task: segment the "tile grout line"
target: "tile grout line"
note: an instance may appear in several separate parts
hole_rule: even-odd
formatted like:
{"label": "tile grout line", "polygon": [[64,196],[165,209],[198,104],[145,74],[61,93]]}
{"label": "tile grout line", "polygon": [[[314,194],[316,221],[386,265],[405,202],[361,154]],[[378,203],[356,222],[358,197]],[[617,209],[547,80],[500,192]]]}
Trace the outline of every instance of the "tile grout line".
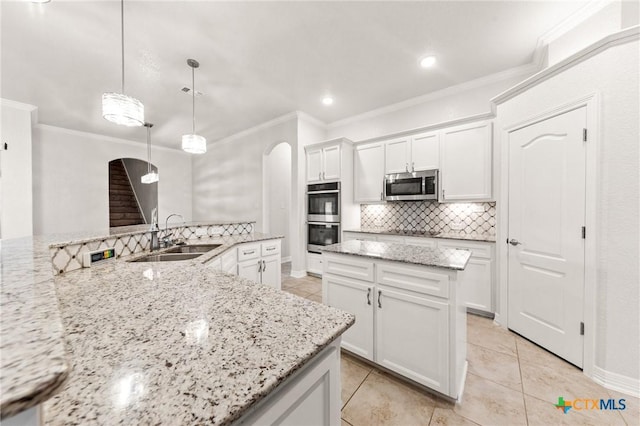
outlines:
{"label": "tile grout line", "polygon": [[518,364],[518,368],[521,382],[521,393],[523,401],[523,404],[525,412],[525,420],[528,426],[529,424],[529,419],[526,400],[525,396],[524,387],[524,383],[521,366],[519,348],[517,339],[514,338],[514,341],[516,349],[516,356]]}
{"label": "tile grout line", "polygon": [[348,399],[343,405],[341,411],[342,412],[346,407],[351,400],[355,395],[362,385],[373,371],[373,369],[371,369],[364,378],[361,382]]}

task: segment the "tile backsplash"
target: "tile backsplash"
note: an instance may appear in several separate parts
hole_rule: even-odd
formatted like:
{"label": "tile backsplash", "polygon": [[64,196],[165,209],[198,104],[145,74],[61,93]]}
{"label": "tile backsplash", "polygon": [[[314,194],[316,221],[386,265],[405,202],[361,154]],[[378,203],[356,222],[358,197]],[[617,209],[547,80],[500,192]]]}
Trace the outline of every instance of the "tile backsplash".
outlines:
{"label": "tile backsplash", "polygon": [[416,231],[427,230],[437,232],[456,232],[464,234],[495,234],[496,213],[495,202],[475,203],[443,203],[423,201],[424,202],[395,202],[383,204],[361,204],[361,228],[373,228],[393,230],[407,230]]}

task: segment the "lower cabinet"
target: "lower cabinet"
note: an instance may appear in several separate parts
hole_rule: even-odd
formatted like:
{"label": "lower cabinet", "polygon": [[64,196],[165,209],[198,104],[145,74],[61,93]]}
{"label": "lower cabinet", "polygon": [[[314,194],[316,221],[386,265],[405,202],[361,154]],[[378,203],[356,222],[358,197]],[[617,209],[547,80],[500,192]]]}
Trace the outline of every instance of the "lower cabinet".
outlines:
{"label": "lower cabinet", "polygon": [[323,302],[328,305],[354,314],[357,322],[342,336],[342,347],[349,351],[443,394],[457,399],[464,377],[466,358],[466,314],[463,300],[459,298],[460,285],[456,271],[389,261],[364,261],[354,256],[323,253]]}
{"label": "lower cabinet", "polygon": [[354,325],[343,334],[343,341],[342,346],[346,349],[366,359],[373,360],[373,333],[373,302],[374,298],[373,289],[373,285],[347,278],[323,274],[323,288],[326,287],[326,295],[325,304],[352,313],[356,316],[356,321]]}
{"label": "lower cabinet", "polygon": [[257,283],[267,285],[279,289],[281,288],[281,269],[280,240],[269,240],[258,243],[247,243],[240,245],[237,249],[237,275]]}
{"label": "lower cabinet", "polygon": [[449,308],[448,303],[427,297],[414,295],[378,286],[377,295],[376,350],[377,362],[381,365],[444,394],[449,393],[449,324]]}

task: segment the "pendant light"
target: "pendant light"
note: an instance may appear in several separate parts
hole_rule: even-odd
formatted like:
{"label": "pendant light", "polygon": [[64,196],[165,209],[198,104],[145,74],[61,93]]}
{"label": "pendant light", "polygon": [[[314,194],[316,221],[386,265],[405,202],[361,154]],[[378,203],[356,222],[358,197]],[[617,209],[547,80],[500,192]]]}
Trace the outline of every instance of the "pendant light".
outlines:
{"label": "pendant light", "polygon": [[121,93],[109,92],[102,93],[102,111],[103,117],[107,120],[117,124],[131,127],[136,126],[142,126],[144,123],[144,105],[138,100],[124,94],[125,83],[124,62],[124,0],[121,0],[121,58],[122,62],[121,89]]}
{"label": "pendant light", "polygon": [[188,153],[197,154],[202,154],[206,152],[206,138],[196,134],[195,127],[195,89],[194,76],[195,68],[199,68],[199,63],[194,59],[188,59],[187,63],[192,69],[192,85],[191,89],[192,93],[192,109],[193,115],[192,130],[192,134],[187,134],[182,136],[182,149]]}
{"label": "pendant light", "polygon": [[159,181],[159,175],[156,171],[152,170],[151,163],[151,141],[150,130],[153,125],[152,123],[146,123],[145,121],[144,125],[147,129],[147,173],[141,177],[141,182],[144,184],[150,184]]}

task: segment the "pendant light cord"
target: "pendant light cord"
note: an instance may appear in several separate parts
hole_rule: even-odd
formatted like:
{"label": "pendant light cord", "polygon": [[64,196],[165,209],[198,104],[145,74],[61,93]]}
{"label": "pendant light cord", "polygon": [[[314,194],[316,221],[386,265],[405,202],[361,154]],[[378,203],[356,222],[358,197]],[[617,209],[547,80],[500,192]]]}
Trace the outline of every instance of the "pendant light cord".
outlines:
{"label": "pendant light cord", "polygon": [[150,135],[150,131],[151,125],[147,125],[147,146],[148,162],[147,160],[148,166],[148,174],[152,173],[151,172],[151,148]]}
{"label": "pendant light cord", "polygon": [[120,93],[124,94],[125,80],[125,70],[124,47],[124,0],[121,0],[121,52],[122,74],[122,92]]}
{"label": "pendant light cord", "polygon": [[193,115],[192,132],[195,136],[195,120],[196,122],[195,115],[195,80],[194,78],[195,68],[196,67],[192,66],[192,111]]}

